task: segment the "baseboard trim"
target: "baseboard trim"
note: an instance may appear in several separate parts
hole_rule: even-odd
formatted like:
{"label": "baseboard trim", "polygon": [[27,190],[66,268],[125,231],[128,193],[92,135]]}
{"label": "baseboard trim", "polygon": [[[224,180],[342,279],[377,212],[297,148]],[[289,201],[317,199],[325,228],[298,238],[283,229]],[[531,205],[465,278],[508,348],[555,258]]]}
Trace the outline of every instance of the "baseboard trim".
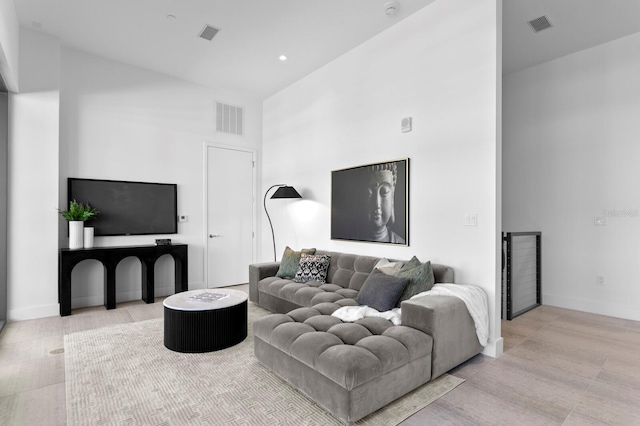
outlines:
{"label": "baseboard trim", "polygon": [[488,342],[484,349],[483,348],[482,354],[492,357],[497,358],[503,354],[503,344],[504,342],[502,337],[492,342]]}
{"label": "baseboard trim", "polygon": [[629,306],[613,303],[607,303],[600,299],[596,301],[590,300],[571,298],[547,294],[543,294],[543,304],[557,307],[613,317],[627,319],[636,321],[640,321],[640,310]]}
{"label": "baseboard trim", "polygon": [[56,316],[60,315],[60,308],[58,303],[54,304],[32,306],[9,310],[7,316],[9,322],[35,319]]}
{"label": "baseboard trim", "polygon": [[[31,306],[15,309],[8,310],[7,315],[7,322],[21,321],[49,317],[60,315],[60,305],[57,303],[54,304]],[[101,294],[89,296],[72,298],[72,309],[104,305],[104,296]],[[137,291],[133,291],[116,293],[116,303],[132,301],[141,299],[141,289]],[[171,295],[175,293],[175,287],[173,285],[162,287],[155,287],[154,292],[156,297],[161,297]],[[188,284],[190,290],[207,288],[204,282],[193,282]]]}
{"label": "baseboard trim", "polygon": [[[88,307],[104,305],[104,299],[103,295],[94,295],[90,296],[72,298],[72,309],[75,309]],[[141,290],[134,290],[136,291],[120,292],[116,293],[116,303],[120,303],[138,300],[142,298]],[[166,287],[156,287],[154,290],[155,297],[161,297],[170,295],[175,293],[175,288],[171,285]]]}

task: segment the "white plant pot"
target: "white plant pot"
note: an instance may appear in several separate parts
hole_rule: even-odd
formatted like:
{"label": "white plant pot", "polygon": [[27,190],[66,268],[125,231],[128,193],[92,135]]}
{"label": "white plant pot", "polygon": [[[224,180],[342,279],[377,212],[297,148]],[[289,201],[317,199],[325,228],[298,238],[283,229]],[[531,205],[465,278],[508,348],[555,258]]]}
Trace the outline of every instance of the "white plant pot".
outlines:
{"label": "white plant pot", "polygon": [[78,249],[83,248],[83,240],[84,234],[83,236],[84,221],[69,221],[69,249]]}
{"label": "white plant pot", "polygon": [[85,227],[84,230],[84,248],[93,248],[94,240],[94,228],[92,227]]}

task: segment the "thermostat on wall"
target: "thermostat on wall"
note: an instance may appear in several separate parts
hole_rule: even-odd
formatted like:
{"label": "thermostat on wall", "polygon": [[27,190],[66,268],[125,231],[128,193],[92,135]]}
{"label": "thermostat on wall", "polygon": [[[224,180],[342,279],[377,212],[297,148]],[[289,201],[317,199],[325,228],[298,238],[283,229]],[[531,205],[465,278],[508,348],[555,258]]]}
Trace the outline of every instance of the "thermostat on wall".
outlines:
{"label": "thermostat on wall", "polygon": [[406,117],[401,120],[401,130],[403,133],[410,132],[412,129],[412,118],[410,117]]}

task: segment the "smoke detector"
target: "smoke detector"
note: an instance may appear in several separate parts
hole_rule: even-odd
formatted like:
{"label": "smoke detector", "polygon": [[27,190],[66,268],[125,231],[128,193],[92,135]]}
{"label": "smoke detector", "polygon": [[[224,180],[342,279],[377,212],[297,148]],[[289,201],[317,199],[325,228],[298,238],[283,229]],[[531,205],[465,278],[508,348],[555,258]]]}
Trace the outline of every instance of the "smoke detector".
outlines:
{"label": "smoke detector", "polygon": [[386,1],[383,6],[386,14],[388,16],[392,16],[396,14],[399,7],[399,6],[398,2],[394,0],[389,0],[391,1]]}

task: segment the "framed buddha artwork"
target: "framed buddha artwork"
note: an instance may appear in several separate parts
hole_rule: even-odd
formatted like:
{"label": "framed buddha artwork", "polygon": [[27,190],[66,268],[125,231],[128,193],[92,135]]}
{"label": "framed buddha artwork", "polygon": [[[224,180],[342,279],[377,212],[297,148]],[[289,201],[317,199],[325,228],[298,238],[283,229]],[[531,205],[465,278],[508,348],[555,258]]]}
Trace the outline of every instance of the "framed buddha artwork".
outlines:
{"label": "framed buddha artwork", "polygon": [[409,239],[408,221],[409,203],[409,158],[368,164],[332,171],[331,216],[331,239],[359,241],[403,245],[408,245]]}

